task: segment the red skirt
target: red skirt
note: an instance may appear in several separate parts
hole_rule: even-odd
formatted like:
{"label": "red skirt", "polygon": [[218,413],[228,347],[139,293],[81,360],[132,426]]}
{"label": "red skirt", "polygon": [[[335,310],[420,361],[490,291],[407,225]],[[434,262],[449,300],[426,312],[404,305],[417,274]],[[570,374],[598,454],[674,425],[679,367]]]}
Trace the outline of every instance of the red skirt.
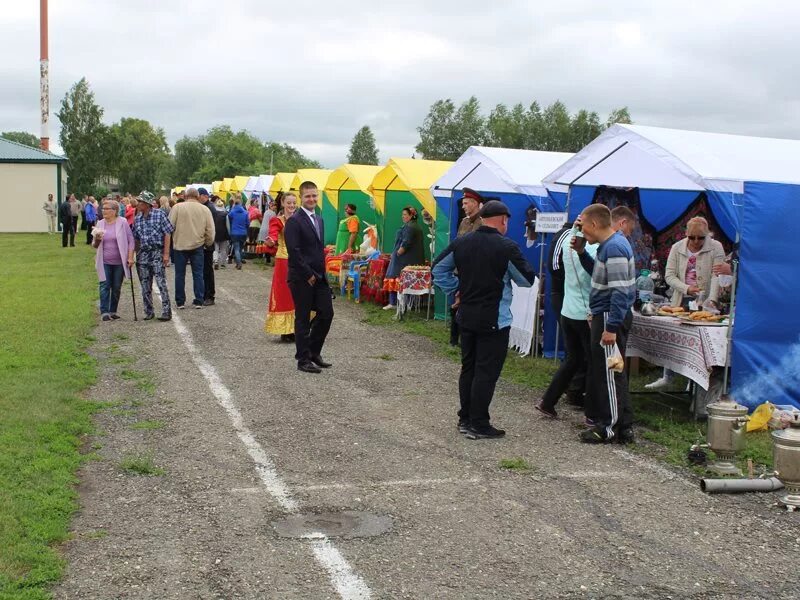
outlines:
{"label": "red skirt", "polygon": [[265,325],[265,331],[270,334],[281,335],[293,334],[295,320],[293,299],[287,283],[288,271],[288,258],[276,258],[273,273],[271,290],[267,315]]}

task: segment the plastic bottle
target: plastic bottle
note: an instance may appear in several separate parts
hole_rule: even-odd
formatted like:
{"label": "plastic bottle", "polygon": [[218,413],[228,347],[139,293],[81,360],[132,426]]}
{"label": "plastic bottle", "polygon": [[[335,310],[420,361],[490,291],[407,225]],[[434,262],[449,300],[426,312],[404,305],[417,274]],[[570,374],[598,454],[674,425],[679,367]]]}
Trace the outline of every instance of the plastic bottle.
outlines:
{"label": "plastic bottle", "polygon": [[656,284],[650,276],[650,270],[642,269],[639,276],[637,278],[635,283],[637,292],[637,297],[640,303],[646,303],[650,301]]}

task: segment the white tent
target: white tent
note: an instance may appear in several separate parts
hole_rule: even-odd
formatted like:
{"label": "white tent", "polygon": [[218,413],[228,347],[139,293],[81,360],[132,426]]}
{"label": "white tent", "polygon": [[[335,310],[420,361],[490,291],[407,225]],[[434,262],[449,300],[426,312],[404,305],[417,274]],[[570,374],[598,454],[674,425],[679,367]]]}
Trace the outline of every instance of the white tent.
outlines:
{"label": "white tent", "polygon": [[274,179],[274,175],[260,175],[257,179],[257,181],[253,189],[253,191],[261,193],[268,193]]}
{"label": "white tent", "polygon": [[605,185],[609,186],[695,191],[709,190],[742,194],[744,181],[784,183],[800,183],[800,141],[680,130],[633,125],[618,124],[611,127],[558,168],[543,178],[546,187],[553,191],[566,192],[569,185],[586,186]]}
{"label": "white tent", "polygon": [[527,150],[472,146],[453,165],[430,189],[434,196],[441,196],[443,192],[462,190],[465,186],[480,191],[500,193],[516,193],[538,197],[547,197],[547,192],[541,181],[544,176],[572,157],[572,153],[550,152]]}
{"label": "white tent", "polygon": [[262,191],[257,188],[259,177],[257,176],[250,176],[245,186],[243,191],[249,194],[254,192],[259,193]]}

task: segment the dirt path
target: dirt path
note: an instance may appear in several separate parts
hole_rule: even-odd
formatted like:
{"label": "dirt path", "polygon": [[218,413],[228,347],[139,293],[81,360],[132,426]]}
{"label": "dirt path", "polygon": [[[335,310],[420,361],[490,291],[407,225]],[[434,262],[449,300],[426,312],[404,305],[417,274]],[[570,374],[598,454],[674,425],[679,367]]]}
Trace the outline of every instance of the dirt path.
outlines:
{"label": "dirt path", "polygon": [[[92,397],[116,403],[97,417],[102,434],[92,441],[101,460],[88,463],[81,473],[81,507],[73,526],[75,538],[65,549],[69,569],[55,596],[64,598],[798,598],[796,575],[800,535],[797,517],[772,508],[775,496],[707,496],[691,481],[651,461],[615,447],[580,446],[572,423],[545,423],[535,416],[529,392],[509,384],[499,385],[492,416],[510,432],[504,441],[467,441],[455,428],[457,365],[438,355],[429,341],[361,323],[360,309],[340,299],[325,356],[336,364],[318,376],[296,372],[292,348],[264,336],[262,329],[270,273],[249,266],[242,272],[218,271],[217,307],[180,311],[174,323],[122,321],[98,328],[96,349],[104,371]],[[295,539],[278,537],[271,523],[295,512],[364,511],[391,518],[391,531],[374,537]],[[120,470],[122,458],[149,454],[162,476],[137,476]],[[501,470],[500,459],[524,457],[534,468],[524,473]],[[142,420],[150,429],[133,429]]]}

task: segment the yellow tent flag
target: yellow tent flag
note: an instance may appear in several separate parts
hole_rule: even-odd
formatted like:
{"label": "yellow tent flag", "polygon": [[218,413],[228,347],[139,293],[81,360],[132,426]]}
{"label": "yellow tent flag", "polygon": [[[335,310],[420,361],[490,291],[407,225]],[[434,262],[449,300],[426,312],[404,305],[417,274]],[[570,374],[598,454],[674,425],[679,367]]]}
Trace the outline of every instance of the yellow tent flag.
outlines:
{"label": "yellow tent flag", "polygon": [[375,201],[376,210],[381,213],[385,213],[385,199],[386,191],[390,190],[409,191],[417,198],[424,209],[435,218],[436,214],[436,202],[429,188],[455,163],[448,161],[440,161],[396,158],[392,158],[383,169],[378,172],[369,188]]}
{"label": "yellow tent flag", "polygon": [[369,195],[369,188],[377,173],[384,167],[371,165],[344,164],[333,171],[328,178],[325,189],[325,195],[330,201],[333,207],[338,211],[338,202],[339,192],[343,190],[358,190]]}
{"label": "yellow tent flag", "polygon": [[275,174],[275,176],[269,189],[269,193],[274,199],[279,192],[286,192],[290,190],[295,173],[283,172],[279,172]]}

